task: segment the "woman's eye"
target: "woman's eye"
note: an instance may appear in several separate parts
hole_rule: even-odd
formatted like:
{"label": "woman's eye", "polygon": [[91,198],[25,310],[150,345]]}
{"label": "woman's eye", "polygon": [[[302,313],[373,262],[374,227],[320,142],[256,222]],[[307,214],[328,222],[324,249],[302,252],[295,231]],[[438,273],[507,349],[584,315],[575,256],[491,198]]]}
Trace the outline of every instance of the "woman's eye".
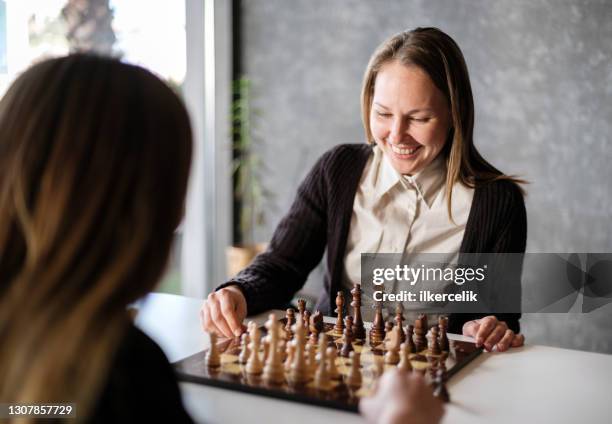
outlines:
{"label": "woman's eye", "polygon": [[427,122],[431,119],[428,117],[425,117],[421,118],[411,118],[412,120],[416,122],[423,123]]}
{"label": "woman's eye", "polygon": [[377,115],[383,118],[387,118],[391,116],[391,114],[382,112],[378,112],[377,110]]}

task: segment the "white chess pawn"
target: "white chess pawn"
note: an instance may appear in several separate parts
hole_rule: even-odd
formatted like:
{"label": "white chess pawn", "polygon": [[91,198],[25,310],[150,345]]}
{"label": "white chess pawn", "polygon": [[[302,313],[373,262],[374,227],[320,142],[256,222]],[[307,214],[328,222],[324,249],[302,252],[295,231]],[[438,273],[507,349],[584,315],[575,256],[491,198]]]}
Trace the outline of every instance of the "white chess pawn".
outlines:
{"label": "white chess pawn", "polygon": [[352,352],[348,355],[351,361],[351,365],[347,379],[346,384],[351,387],[355,388],[361,386],[362,382],[362,377],[360,367],[360,354],[356,352]]}
{"label": "white chess pawn", "polygon": [[220,355],[218,350],[217,341],[217,334],[210,332],[209,337],[210,347],[206,355],[205,359],[205,363],[208,368],[218,368],[221,364],[220,359]]}
{"label": "white chess pawn", "polygon": [[326,356],[327,356],[328,375],[330,379],[341,379],[341,375],[338,370],[336,363],[337,354],[337,350],[332,347],[328,347]]}
{"label": "white chess pawn", "polygon": [[279,334],[278,323],[274,314],[270,314],[268,323],[266,325],[268,332],[268,353],[263,372],[264,373],[263,377],[266,382],[276,384],[284,381],[284,371],[278,349],[279,339]]}
{"label": "white chess pawn", "polygon": [[259,351],[261,341],[260,338],[260,332],[259,328],[255,325],[251,325],[249,336],[251,342],[249,348],[251,352],[246,367],[246,372],[249,374],[256,375],[261,374],[263,370],[263,366],[260,358]]}
{"label": "white chess pawn", "polygon": [[319,389],[326,389],[329,387],[330,381],[329,373],[328,373],[326,361],[327,357],[326,356],[326,350],[322,349],[317,356],[319,356],[319,364],[315,374],[314,381],[315,386]]}
{"label": "white chess pawn", "polygon": [[409,356],[411,352],[410,351],[410,344],[406,342],[401,344],[400,349],[400,361],[398,365],[398,369],[408,372],[412,371],[413,369]]}

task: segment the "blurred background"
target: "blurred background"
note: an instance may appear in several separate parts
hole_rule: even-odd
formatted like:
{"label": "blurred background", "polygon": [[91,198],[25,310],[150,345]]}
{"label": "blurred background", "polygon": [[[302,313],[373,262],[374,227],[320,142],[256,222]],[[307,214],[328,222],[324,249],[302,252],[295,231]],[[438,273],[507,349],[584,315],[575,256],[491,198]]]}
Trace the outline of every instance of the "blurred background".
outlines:
{"label": "blurred background", "polygon": [[[80,49],[118,56],[125,61],[142,65],[163,78],[183,96],[189,108],[196,138],[196,151],[185,221],[177,233],[172,262],[158,290],[202,298],[265,246],[277,224],[293,200],[297,186],[320,155],[337,144],[364,142],[359,106],[360,84],[368,60],[376,46],[393,33],[419,26],[436,26],[451,35],[462,49],[469,68],[476,106],[475,143],[486,158],[503,172],[527,178],[528,252],[612,252],[612,241],[612,2],[604,0],[526,0],[489,2],[481,0],[389,0],[381,3],[359,0],[0,0],[0,96],[21,71],[38,60]],[[612,305],[608,304],[589,313],[525,314],[522,323],[528,342],[601,352],[612,353]],[[312,300],[318,295],[324,270],[321,265],[312,274],[300,295]],[[574,309],[580,311],[580,296]]]}

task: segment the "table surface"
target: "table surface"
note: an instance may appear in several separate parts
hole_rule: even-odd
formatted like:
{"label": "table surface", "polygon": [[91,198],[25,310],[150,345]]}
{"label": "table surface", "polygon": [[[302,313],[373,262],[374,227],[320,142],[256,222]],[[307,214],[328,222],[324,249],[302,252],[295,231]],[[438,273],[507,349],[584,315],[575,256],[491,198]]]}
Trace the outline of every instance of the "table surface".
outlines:
{"label": "table surface", "polygon": [[[610,422],[612,415],[612,355],[601,354],[534,345],[527,345],[504,353],[484,353],[458,373],[448,384],[452,402],[447,407],[443,423],[528,423],[535,422],[574,423],[578,422],[595,423]],[[336,424],[365,422],[356,414],[189,383],[180,383],[181,390],[186,408],[197,422],[214,423],[259,423],[284,422],[312,424],[332,422]],[[141,301],[136,323],[160,345],[172,363],[207,348],[207,338],[201,330],[198,313],[203,300],[173,295],[154,293]],[[265,314],[250,318],[263,323]]]}

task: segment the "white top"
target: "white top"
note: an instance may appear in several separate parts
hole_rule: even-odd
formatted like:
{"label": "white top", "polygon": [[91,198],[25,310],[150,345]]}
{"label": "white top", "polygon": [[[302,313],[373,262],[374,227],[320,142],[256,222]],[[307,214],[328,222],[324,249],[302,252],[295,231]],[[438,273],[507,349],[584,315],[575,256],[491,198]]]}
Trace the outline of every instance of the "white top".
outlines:
{"label": "white top", "polygon": [[[612,388],[612,355],[608,355],[532,345],[500,353],[484,353],[450,380],[448,386],[451,398],[443,422],[451,424],[508,423],[608,423],[612,412],[612,403],[609,399]],[[345,424],[366,422],[356,414],[191,383],[180,383],[184,404],[197,423],[243,423],[256,424],[273,422],[299,424],[326,423]],[[201,329],[198,316],[202,300],[166,294],[150,294],[144,302],[135,322],[160,345],[172,362],[196,353],[207,347],[208,341]],[[267,317],[267,312],[258,316],[258,322],[263,323]],[[466,338],[449,334],[449,338]],[[284,316],[282,311],[278,311],[278,317]]]}
{"label": "white top", "polygon": [[[344,273],[344,285],[348,290],[356,283],[361,284],[361,253],[429,253],[444,254],[444,262],[453,263],[457,259],[471,207],[474,190],[459,183],[454,184],[452,198],[452,215],[454,222],[449,219],[447,207],[446,165],[443,159],[439,156],[423,170],[412,176],[401,175],[395,170],[380,148],[375,146],[363,172],[355,197],[346,250]],[[364,306],[371,302],[364,289]],[[413,302],[409,305],[404,305],[407,309],[416,307]]]}

